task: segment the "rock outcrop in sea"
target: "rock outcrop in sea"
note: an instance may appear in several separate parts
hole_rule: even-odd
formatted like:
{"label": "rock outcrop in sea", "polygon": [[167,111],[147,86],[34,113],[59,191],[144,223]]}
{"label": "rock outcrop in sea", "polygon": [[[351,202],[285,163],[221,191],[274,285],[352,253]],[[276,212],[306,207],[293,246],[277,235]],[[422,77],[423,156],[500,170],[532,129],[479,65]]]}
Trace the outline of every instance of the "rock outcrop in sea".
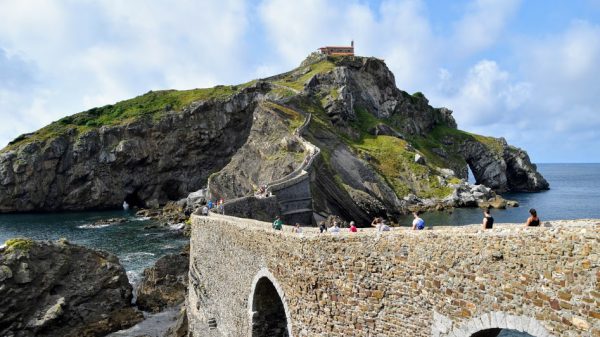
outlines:
{"label": "rock outcrop in sea", "polygon": [[[363,222],[376,215],[394,216],[415,208],[437,208],[487,205],[499,197],[495,194],[510,191],[538,191],[550,188],[524,150],[511,146],[502,138],[487,137],[458,130],[450,109],[432,107],[423,93],[410,94],[396,87],[394,76],[382,60],[370,57],[336,57],[311,54],[298,68],[286,73],[236,86],[219,86],[208,89],[156,91],[125,101],[66,117],[34,133],[20,136],[0,152],[0,212],[76,210],[118,208],[125,201],[132,206],[155,207],[185,199],[192,193],[206,188],[213,198],[231,199],[251,195],[265,185],[292,175],[309,160],[317,175],[311,177],[312,209],[324,217],[333,214]],[[480,187],[464,186],[470,167]]]}
{"label": "rock outcrop in sea", "polygon": [[183,302],[187,293],[189,261],[189,246],[188,244],[180,254],[169,254],[159,258],[152,267],[145,269],[142,276],[142,280],[137,289],[137,299],[136,303],[139,309],[155,313],[159,312],[167,307],[171,307],[179,304]]}
{"label": "rock outcrop in sea", "polygon": [[47,336],[101,336],[113,331],[129,327],[143,319],[143,314],[131,306],[132,290],[124,269],[115,255],[70,244],[64,240],[53,242],[38,242],[27,239],[10,239],[0,250],[0,335],[8,337]]}

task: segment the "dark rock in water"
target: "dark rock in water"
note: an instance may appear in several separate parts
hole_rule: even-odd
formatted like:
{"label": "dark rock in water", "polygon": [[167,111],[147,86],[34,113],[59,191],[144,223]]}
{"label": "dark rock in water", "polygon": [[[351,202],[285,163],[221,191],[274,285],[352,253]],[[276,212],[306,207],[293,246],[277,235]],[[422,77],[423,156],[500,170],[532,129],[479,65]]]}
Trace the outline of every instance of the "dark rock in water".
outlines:
{"label": "dark rock in water", "polygon": [[504,192],[508,191],[517,192],[533,192],[549,189],[549,184],[537,170],[537,167],[531,163],[528,155],[524,150],[508,145],[503,138],[496,139],[490,137],[493,146],[474,140],[464,140],[460,146],[460,152],[471,168],[478,184],[482,184],[498,192]]}
{"label": "dark rock in water", "polygon": [[0,254],[0,336],[99,336],[133,325],[143,318],[143,314],[131,306],[132,289],[125,272],[117,257],[109,253],[69,244],[65,239],[54,242],[37,242],[26,239],[10,239]]}
{"label": "dark rock in water", "polygon": [[178,314],[177,319],[173,326],[170,327],[164,336],[165,337],[186,337],[188,334],[188,328],[187,311],[185,306],[183,306]]}
{"label": "dark rock in water", "polygon": [[104,219],[96,221],[91,225],[94,226],[101,226],[105,225],[122,224],[128,222],[129,220],[125,218],[110,218],[108,219]]}
{"label": "dark rock in water", "polygon": [[143,273],[143,278],[137,289],[137,306],[142,310],[153,312],[158,312],[162,310],[166,307],[175,305],[184,301],[187,289],[188,281],[189,255],[189,245],[179,254],[171,254],[164,256],[157,261],[153,267],[145,269]]}

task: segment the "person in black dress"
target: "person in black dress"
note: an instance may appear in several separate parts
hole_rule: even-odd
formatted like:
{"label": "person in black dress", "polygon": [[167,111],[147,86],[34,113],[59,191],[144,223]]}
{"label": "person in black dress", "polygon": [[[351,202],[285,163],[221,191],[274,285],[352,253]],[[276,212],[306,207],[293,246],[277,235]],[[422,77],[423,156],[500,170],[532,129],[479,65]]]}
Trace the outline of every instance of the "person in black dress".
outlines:
{"label": "person in black dress", "polygon": [[538,216],[537,215],[537,211],[533,208],[532,208],[529,210],[530,216],[527,220],[526,224],[524,225],[527,227],[535,227],[540,226],[540,220]]}
{"label": "person in black dress", "polygon": [[485,208],[487,209],[484,209],[483,228],[484,229],[492,229],[493,227],[494,219],[491,215],[490,212],[490,208]]}

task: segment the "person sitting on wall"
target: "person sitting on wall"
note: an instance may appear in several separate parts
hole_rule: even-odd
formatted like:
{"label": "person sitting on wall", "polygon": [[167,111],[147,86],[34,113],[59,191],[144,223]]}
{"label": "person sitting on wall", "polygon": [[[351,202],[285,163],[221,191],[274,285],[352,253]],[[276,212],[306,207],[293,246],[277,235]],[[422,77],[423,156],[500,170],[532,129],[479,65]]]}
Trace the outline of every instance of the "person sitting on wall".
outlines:
{"label": "person sitting on wall", "polygon": [[371,226],[375,227],[379,232],[384,231],[390,231],[391,229],[382,218],[378,217],[376,217],[371,224]]}
{"label": "person sitting on wall", "polygon": [[491,216],[490,209],[491,208],[488,208],[484,209],[483,227],[483,229],[491,229],[493,228],[494,218]]}
{"label": "person sitting on wall", "polygon": [[351,221],[349,225],[350,225],[349,230],[351,232],[357,232],[357,228],[354,222],[355,221]]}
{"label": "person sitting on wall", "polygon": [[319,227],[320,233],[326,232],[327,231],[327,227],[324,221],[321,221]]}
{"label": "person sitting on wall", "polygon": [[371,225],[373,227],[377,228],[379,231],[379,226],[382,220],[381,218],[377,217],[375,217],[372,222]]}
{"label": "person sitting on wall", "polygon": [[208,216],[209,209],[208,206],[205,205],[202,209],[202,215],[207,216]]}
{"label": "person sitting on wall", "polygon": [[334,222],[332,227],[330,227],[328,231],[332,234],[335,235],[339,234],[340,230],[340,227],[339,227],[337,222]]}
{"label": "person sitting on wall", "polygon": [[413,214],[414,219],[412,223],[412,229],[415,230],[423,230],[425,227],[425,221],[419,216],[419,212],[417,211],[416,210]]}
{"label": "person sitting on wall", "polygon": [[303,231],[299,223],[296,223],[294,227],[292,228],[292,232],[299,234],[302,234]]}
{"label": "person sitting on wall", "polygon": [[387,224],[386,220],[384,220],[382,219],[378,230],[381,232],[384,231],[390,231],[391,229]]}
{"label": "person sitting on wall", "polygon": [[536,227],[540,226],[540,220],[538,216],[537,215],[537,211],[533,208],[532,207],[529,211],[530,215],[525,224],[525,227]]}
{"label": "person sitting on wall", "polygon": [[275,230],[282,230],[283,221],[281,220],[279,214],[275,219],[272,225],[272,228]]}

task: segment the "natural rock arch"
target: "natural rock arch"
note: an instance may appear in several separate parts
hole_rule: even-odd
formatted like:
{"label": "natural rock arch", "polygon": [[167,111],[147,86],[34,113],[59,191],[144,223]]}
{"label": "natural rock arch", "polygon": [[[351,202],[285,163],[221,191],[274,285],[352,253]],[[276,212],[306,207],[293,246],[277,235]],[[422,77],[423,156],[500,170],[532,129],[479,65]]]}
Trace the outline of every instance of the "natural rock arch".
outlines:
{"label": "natural rock arch", "polygon": [[277,280],[266,268],[261,268],[254,278],[250,294],[248,300],[248,312],[250,328],[249,336],[254,337],[293,337],[291,326],[291,319],[283,291]]}
{"label": "natural rock arch", "polygon": [[555,337],[535,319],[531,317],[511,315],[504,312],[491,312],[461,323],[455,327],[449,319],[434,314],[434,320],[438,323],[433,326],[432,336],[446,337],[447,336],[465,337],[480,336],[477,334],[487,330],[503,329],[514,330],[527,333],[535,337]]}

